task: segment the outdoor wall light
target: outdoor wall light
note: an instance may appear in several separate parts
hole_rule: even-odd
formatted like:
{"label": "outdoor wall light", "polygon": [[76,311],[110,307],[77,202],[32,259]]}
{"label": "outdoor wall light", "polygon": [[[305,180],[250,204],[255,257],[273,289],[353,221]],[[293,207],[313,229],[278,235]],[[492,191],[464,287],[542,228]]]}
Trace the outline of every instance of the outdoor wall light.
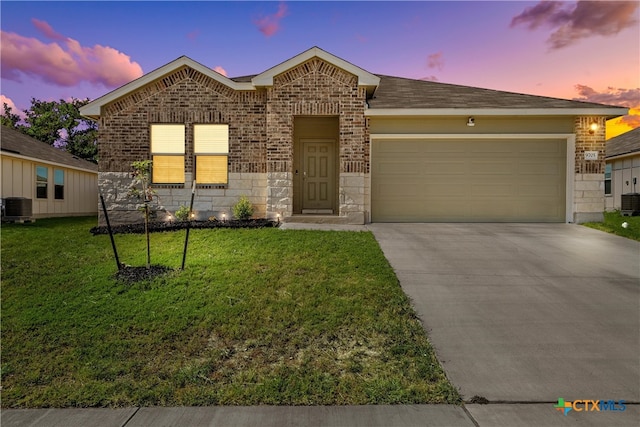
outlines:
{"label": "outdoor wall light", "polygon": [[466,126],[471,126],[469,127],[475,126],[475,118],[473,117],[469,117],[466,124],[468,125]]}
{"label": "outdoor wall light", "polygon": [[589,126],[589,133],[592,134],[593,134],[598,130],[599,126],[597,122],[592,122]]}

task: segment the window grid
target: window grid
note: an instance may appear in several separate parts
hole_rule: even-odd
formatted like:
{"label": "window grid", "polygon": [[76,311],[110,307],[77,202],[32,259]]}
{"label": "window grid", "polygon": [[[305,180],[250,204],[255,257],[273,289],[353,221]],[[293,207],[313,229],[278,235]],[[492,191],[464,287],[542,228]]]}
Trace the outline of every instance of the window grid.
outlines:
{"label": "window grid", "polygon": [[36,166],[36,197],[39,199],[44,199],[48,198],[48,168],[43,166]]}

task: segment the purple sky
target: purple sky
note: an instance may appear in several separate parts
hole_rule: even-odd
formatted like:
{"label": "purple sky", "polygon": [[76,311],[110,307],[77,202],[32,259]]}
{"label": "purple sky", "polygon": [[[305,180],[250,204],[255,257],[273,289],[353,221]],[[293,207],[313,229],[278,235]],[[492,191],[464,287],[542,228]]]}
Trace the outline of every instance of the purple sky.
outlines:
{"label": "purple sky", "polygon": [[31,98],[43,100],[96,98],[183,55],[187,56],[230,77],[259,73],[312,47],[317,46],[370,72],[570,99],[579,99],[633,108],[632,115],[610,124],[610,136],[640,126],[640,2],[584,1],[561,2],[553,1],[422,1],[400,2],[366,1],[341,2],[337,1],[235,2],[211,1],[186,2],[166,1],[143,1],[39,2],[2,0],[0,4],[2,33],[1,50],[2,101],[12,105],[15,112],[29,107]]}

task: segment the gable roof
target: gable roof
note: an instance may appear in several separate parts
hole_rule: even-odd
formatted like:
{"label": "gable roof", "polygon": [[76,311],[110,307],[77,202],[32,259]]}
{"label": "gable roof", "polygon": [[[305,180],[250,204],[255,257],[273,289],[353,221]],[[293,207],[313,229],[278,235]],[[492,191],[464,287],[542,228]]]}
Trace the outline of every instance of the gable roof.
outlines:
{"label": "gable roof", "polygon": [[185,66],[193,69],[235,90],[255,90],[255,87],[249,82],[238,82],[228,78],[221,74],[185,56],[181,56],[175,60],[140,77],[94,100],[80,108],[81,115],[91,118],[96,119],[101,115],[101,107],[128,94]]}
{"label": "gable roof", "polygon": [[112,91],[80,108],[80,113],[84,116],[96,119],[100,116],[101,107],[130,93],[185,66],[193,69],[235,90],[255,90],[259,87],[273,86],[273,77],[299,65],[308,60],[317,57],[326,61],[357,76],[359,85],[375,88],[379,81],[378,77],[360,68],[317,47],[314,47],[288,60],[257,75],[235,78],[231,79],[185,56],[182,56],[171,62],[140,77],[125,85]]}
{"label": "gable roof", "polygon": [[606,141],[606,159],[610,158],[632,154],[636,153],[640,154],[640,127],[639,127]]}
{"label": "gable roof", "polygon": [[84,171],[98,173],[98,166],[93,163],[75,156],[61,149],[55,148],[44,142],[35,139],[17,130],[5,126],[1,126],[0,133],[1,142],[0,147],[2,154],[12,155],[22,158],[39,161],[50,164],[63,166]]}
{"label": "gable roof", "polygon": [[358,77],[358,85],[362,86],[377,87],[381,78],[362,69],[317,47],[312,48],[276,66],[271,68],[256,76],[251,81],[254,86],[269,86],[273,85],[273,77],[297,66],[315,57],[317,57],[338,67]]}
{"label": "gable roof", "polygon": [[557,115],[580,114],[603,115],[615,117],[626,114],[628,110],[622,107],[509,92],[429,81],[381,75],[379,85],[373,97],[368,101],[369,107],[367,115],[391,115],[395,112],[400,115],[419,115],[423,114],[436,115],[460,114],[511,115]]}
{"label": "gable roof", "polygon": [[428,81],[372,74],[317,47],[313,47],[257,75],[228,78],[185,56],[179,58],[99,98],[80,108],[80,113],[84,116],[95,119],[100,117],[101,107],[134,91],[183,67],[189,67],[235,90],[252,90],[273,85],[273,77],[316,57],[357,76],[359,85],[367,88],[368,98],[368,108],[364,114],[368,116],[473,115],[539,115],[543,116],[562,115],[596,115],[611,118],[627,114],[629,109],[622,107],[522,94]]}

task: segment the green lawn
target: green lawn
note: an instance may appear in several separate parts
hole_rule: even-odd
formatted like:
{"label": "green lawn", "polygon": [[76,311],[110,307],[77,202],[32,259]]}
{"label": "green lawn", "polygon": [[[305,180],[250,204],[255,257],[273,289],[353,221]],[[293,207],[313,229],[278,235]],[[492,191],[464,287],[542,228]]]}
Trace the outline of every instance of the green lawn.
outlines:
{"label": "green lawn", "polygon": [[[185,231],[151,234],[152,262],[177,269],[165,276],[131,285],[113,279],[116,269],[108,236],[92,236],[88,230],[97,223],[95,218],[66,218],[2,226],[2,312],[2,407],[101,407],[167,405],[275,405],[435,403],[461,403],[459,395],[445,377],[421,325],[371,233],[305,231],[272,229],[192,230],[186,269],[179,272]],[[137,266],[146,265],[145,241],[142,235],[115,235],[122,262]]]}
{"label": "green lawn", "polygon": [[[585,223],[583,225],[617,235],[635,240],[640,241],[640,216],[622,216],[618,210],[613,212],[604,212],[604,221],[595,223]],[[626,222],[628,226],[625,228],[621,225]]]}

